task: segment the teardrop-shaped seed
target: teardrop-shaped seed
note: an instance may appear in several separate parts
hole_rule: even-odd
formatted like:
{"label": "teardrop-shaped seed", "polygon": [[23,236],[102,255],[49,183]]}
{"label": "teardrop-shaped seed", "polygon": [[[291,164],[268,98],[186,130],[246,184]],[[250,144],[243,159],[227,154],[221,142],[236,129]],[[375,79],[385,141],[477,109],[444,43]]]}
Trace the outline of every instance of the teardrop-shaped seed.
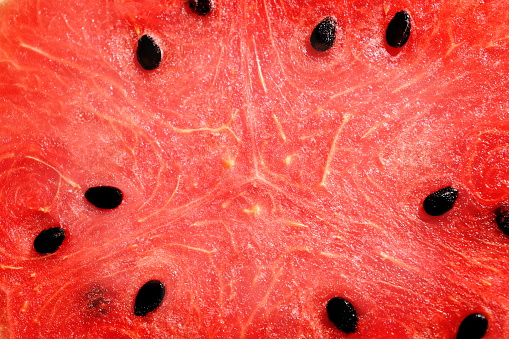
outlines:
{"label": "teardrop-shaped seed", "polygon": [[318,51],[322,52],[327,50],[331,48],[335,42],[336,36],[336,22],[332,17],[327,17],[318,24],[314,29],[312,33],[310,38],[310,42],[313,48]]}
{"label": "teardrop-shaped seed", "polygon": [[123,195],[120,189],[110,186],[97,186],[91,187],[85,192],[85,197],[90,203],[99,208],[104,209],[112,209],[118,207],[121,203],[123,199]]}
{"label": "teardrop-shaped seed", "polygon": [[454,188],[449,186],[441,189],[431,194],[424,199],[423,207],[426,213],[432,216],[438,216],[442,215],[450,210],[453,206],[458,196],[458,190]]}
{"label": "teardrop-shaped seed", "polygon": [[509,235],[509,206],[501,206],[495,211],[496,221],[497,224],[499,228],[505,235]]}
{"label": "teardrop-shaped seed", "polygon": [[409,14],[405,11],[398,11],[388,25],[386,31],[386,40],[388,45],[392,47],[397,48],[401,47],[406,44],[409,38],[411,30],[411,25],[410,18]]}
{"label": "teardrop-shaped seed", "polygon": [[347,300],[343,298],[339,297],[334,297],[329,300],[326,307],[327,312],[329,320],[334,324],[337,328],[346,333],[352,333],[356,331],[358,320],[356,312],[352,304]]}
{"label": "teardrop-shaped seed", "polygon": [[459,339],[479,339],[483,337],[486,333],[488,328],[488,321],[486,317],[482,314],[478,313],[474,313],[466,317],[461,323],[458,330],[456,338]]}
{"label": "teardrop-shaped seed", "polygon": [[163,283],[158,280],[150,280],[141,287],[137,294],[135,301],[134,310],[134,314],[138,316],[146,316],[148,313],[153,311],[160,306],[165,294],[165,287]]}
{"label": "teardrop-shaped seed", "polygon": [[143,35],[138,41],[137,52],[136,50],[137,59],[139,63],[144,69],[149,70],[153,70],[157,68],[161,62],[162,54],[160,47],[156,43],[153,38],[147,35]]}
{"label": "teardrop-shaped seed", "polygon": [[197,14],[203,16],[207,15],[213,8],[213,4],[212,0],[190,0],[189,5],[192,10]]}
{"label": "teardrop-shaped seed", "polygon": [[62,244],[65,238],[65,232],[62,228],[58,227],[54,227],[43,230],[37,236],[34,241],[34,248],[38,253],[43,254],[48,254],[56,252]]}

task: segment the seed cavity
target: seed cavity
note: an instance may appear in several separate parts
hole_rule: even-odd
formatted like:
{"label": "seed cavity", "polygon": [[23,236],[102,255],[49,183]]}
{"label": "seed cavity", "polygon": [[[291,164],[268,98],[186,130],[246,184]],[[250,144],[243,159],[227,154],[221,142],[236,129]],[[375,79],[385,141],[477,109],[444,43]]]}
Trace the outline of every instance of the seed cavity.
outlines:
{"label": "seed cavity", "polygon": [[110,307],[111,300],[106,296],[108,291],[98,285],[93,285],[90,289],[85,295],[86,299],[86,305],[89,310],[96,316],[100,316],[102,314],[106,314],[110,312],[111,305]]}
{"label": "seed cavity", "polygon": [[147,35],[143,35],[138,41],[138,44],[136,53],[137,59],[140,65],[146,70],[153,70],[157,68],[161,62],[162,54],[160,47],[156,43],[153,38]]}
{"label": "seed cavity", "polygon": [[501,206],[495,211],[496,221],[497,224],[499,228],[505,235],[509,235],[509,206]]}
{"label": "seed cavity", "polygon": [[97,186],[91,187],[85,192],[85,198],[93,205],[101,209],[113,209],[119,206],[122,202],[123,198],[123,194],[121,190],[115,187],[109,186]]}
{"label": "seed cavity", "polygon": [[474,313],[466,317],[461,323],[458,330],[456,338],[459,339],[479,339],[483,337],[486,333],[488,328],[488,321],[486,317],[482,314],[478,313]]}
{"label": "seed cavity", "polygon": [[316,26],[312,32],[310,39],[311,46],[316,50],[322,52],[326,51],[332,47],[335,41],[336,37],[336,20],[331,17],[328,17],[323,20]]}
{"label": "seed cavity", "polygon": [[53,227],[44,230],[40,232],[37,236],[34,241],[34,248],[38,253],[43,254],[50,254],[56,252],[62,244],[66,236],[63,228],[57,227]]}
{"label": "seed cavity", "polygon": [[346,333],[352,333],[356,331],[358,320],[356,312],[352,304],[347,300],[343,298],[339,297],[334,297],[329,300],[326,306],[327,314],[330,321],[340,330]]}
{"label": "seed cavity", "polygon": [[428,214],[432,216],[439,216],[451,210],[458,196],[458,190],[454,188],[449,186],[441,189],[427,196],[424,201],[423,204],[424,211]]}
{"label": "seed cavity", "polygon": [[189,0],[189,5],[192,11],[197,14],[203,16],[209,14],[214,7],[212,0]]}
{"label": "seed cavity", "polygon": [[386,40],[388,45],[395,48],[399,48],[405,45],[408,40],[410,35],[411,29],[410,15],[405,11],[398,11],[389,23],[386,30]]}
{"label": "seed cavity", "polygon": [[146,316],[148,313],[153,311],[160,306],[165,294],[165,287],[163,283],[158,280],[150,280],[141,287],[136,297],[135,301],[134,310],[134,314],[138,316]]}

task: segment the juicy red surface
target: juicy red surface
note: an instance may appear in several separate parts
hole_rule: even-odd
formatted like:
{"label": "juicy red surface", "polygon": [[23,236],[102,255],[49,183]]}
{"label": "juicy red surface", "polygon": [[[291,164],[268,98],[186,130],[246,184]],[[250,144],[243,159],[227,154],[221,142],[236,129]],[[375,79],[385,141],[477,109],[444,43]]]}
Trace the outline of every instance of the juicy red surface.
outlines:
{"label": "juicy red surface", "polygon": [[[217,1],[209,16],[194,15],[185,2],[89,0],[81,2],[3,0],[0,9],[0,338],[305,338],[453,338],[464,316],[478,312],[486,315],[490,324],[485,338],[509,338],[507,253],[509,240],[495,225],[494,210],[507,202],[509,107],[507,96],[509,61],[507,2],[356,1]],[[350,300],[359,317],[357,332],[343,335],[326,317],[325,304],[336,295]],[[133,315],[135,294],[145,282],[155,279],[165,283],[167,293],[160,307],[143,318]],[[386,24],[401,9],[410,12],[413,33],[404,47],[396,51],[383,42]],[[460,192],[453,209],[441,217],[426,216],[421,207],[425,196],[448,185]],[[111,185],[122,189],[124,202],[114,210],[102,211],[87,203],[83,194],[90,186]],[[136,63],[136,42],[144,33],[152,36],[164,52],[161,64],[155,71],[145,71]],[[318,53],[309,46],[309,35],[318,22],[329,15],[338,21],[336,42],[328,52]],[[60,225],[68,235],[58,252],[43,257],[33,250],[33,239],[41,230]]]}

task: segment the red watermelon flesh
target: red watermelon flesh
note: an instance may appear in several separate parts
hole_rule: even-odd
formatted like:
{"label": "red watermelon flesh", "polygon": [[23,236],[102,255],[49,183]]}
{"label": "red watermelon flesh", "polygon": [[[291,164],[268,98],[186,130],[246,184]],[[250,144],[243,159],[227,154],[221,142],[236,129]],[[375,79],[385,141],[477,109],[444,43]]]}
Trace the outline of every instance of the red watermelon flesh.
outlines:
{"label": "red watermelon flesh", "polygon": [[[509,202],[509,53],[507,1],[301,1],[215,1],[209,14],[197,15],[186,1],[87,0],[82,2],[2,0],[0,10],[0,338],[370,338],[455,338],[461,322],[470,314],[482,313],[490,324],[484,338],[509,338],[508,262],[509,240],[495,223],[495,211]],[[346,298],[356,310],[358,322],[354,332],[346,335],[329,320],[325,306],[332,297]],[[133,313],[138,289],[152,279],[163,283],[167,291],[159,307],[142,317]],[[422,209],[423,200],[430,194],[449,185],[459,191],[452,209],[441,216],[430,216]],[[119,207],[110,210],[98,209],[83,197],[88,188],[103,185],[120,188],[124,198]],[[394,49],[385,42],[386,26],[399,10],[410,15],[411,33],[406,45]],[[148,34],[162,51],[161,64],[149,72],[139,65],[136,55],[138,38]],[[34,239],[42,230],[61,226],[67,237],[55,253],[43,255],[34,250]],[[320,53],[310,45],[310,35],[319,22],[330,17],[337,27],[332,48]]]}

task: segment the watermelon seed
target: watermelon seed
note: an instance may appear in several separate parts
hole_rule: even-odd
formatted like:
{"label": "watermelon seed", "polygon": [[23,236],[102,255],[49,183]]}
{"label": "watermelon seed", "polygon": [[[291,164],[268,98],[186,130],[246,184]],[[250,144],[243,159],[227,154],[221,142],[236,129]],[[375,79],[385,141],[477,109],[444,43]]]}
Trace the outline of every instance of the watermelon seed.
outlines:
{"label": "watermelon seed", "polygon": [[431,194],[426,197],[423,203],[423,207],[426,213],[432,216],[439,216],[451,210],[458,196],[458,190],[454,188],[449,186],[441,189]]}
{"label": "watermelon seed", "polygon": [[388,45],[395,48],[399,48],[405,45],[410,35],[411,27],[410,18],[409,14],[405,11],[398,11],[389,23],[386,30],[386,40]]}
{"label": "watermelon seed", "polygon": [[150,280],[141,287],[136,297],[135,301],[134,310],[134,314],[138,316],[146,316],[150,312],[154,311],[161,303],[164,297],[165,293],[165,287],[163,283],[158,280]]}
{"label": "watermelon seed", "polygon": [[119,206],[123,199],[123,194],[118,188],[110,186],[96,186],[94,187],[90,187],[85,193],[85,197],[90,203],[99,208],[104,209],[113,209]]}
{"label": "watermelon seed", "polygon": [[143,35],[138,41],[138,45],[136,53],[137,59],[140,65],[146,70],[153,70],[157,68],[161,62],[162,54],[160,47],[156,43],[153,38],[147,35]]}
{"label": "watermelon seed", "polygon": [[63,242],[65,238],[65,232],[62,228],[58,227],[54,227],[43,230],[37,236],[34,241],[34,248],[38,253],[43,254],[48,254],[56,252]]}
{"label": "watermelon seed", "polygon": [[505,235],[509,235],[509,206],[501,206],[495,211],[496,221],[497,224],[499,228]]}
{"label": "watermelon seed", "polygon": [[357,325],[358,320],[356,312],[353,306],[350,302],[343,298],[339,297],[334,297],[329,300],[326,306],[326,308],[329,320],[340,330],[346,333],[350,333],[355,332]]}
{"label": "watermelon seed", "polygon": [[483,337],[487,331],[488,327],[488,321],[486,317],[482,314],[478,313],[474,313],[466,317],[461,323],[458,330],[456,338],[459,339],[479,339]]}
{"label": "watermelon seed", "polygon": [[213,8],[213,4],[212,0],[190,0],[189,5],[192,11],[199,15],[204,16],[208,14]]}
{"label": "watermelon seed", "polygon": [[327,17],[318,24],[313,30],[310,38],[310,42],[313,48],[318,51],[322,52],[327,50],[331,48],[335,42],[336,36],[336,22],[332,17]]}

